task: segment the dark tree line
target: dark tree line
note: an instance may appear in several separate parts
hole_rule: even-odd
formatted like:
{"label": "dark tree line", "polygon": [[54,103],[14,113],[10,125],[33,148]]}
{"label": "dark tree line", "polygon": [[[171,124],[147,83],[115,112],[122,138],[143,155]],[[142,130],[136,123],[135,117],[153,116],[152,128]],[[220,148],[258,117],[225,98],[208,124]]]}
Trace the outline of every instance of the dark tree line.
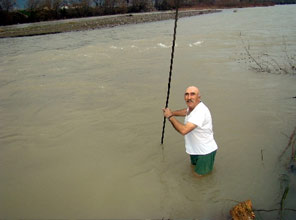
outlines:
{"label": "dark tree line", "polygon": [[[176,0],[26,0],[25,9],[21,10],[16,10],[16,0],[0,0],[0,25],[7,25],[21,23],[35,22],[60,19],[107,15],[114,14],[126,13],[145,12],[159,10],[169,10],[174,9]],[[217,7],[241,7],[261,5],[281,4],[290,3],[296,3],[296,0],[180,0],[180,7],[206,7],[210,6]]]}

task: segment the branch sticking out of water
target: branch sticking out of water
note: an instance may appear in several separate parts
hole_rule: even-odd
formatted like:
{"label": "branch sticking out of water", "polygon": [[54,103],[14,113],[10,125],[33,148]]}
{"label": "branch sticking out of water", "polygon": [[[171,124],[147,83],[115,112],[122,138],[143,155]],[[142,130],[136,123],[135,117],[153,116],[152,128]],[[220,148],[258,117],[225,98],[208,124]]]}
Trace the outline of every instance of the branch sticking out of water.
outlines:
{"label": "branch sticking out of water", "polygon": [[281,158],[290,146],[292,147],[292,152],[291,156],[292,160],[294,159],[295,161],[295,143],[296,139],[295,137],[296,131],[296,127],[295,127],[293,132],[292,133],[289,138],[289,142],[288,144],[282,153],[279,157],[279,161]]}
{"label": "branch sticking out of water", "polygon": [[251,46],[249,42],[246,43],[246,42],[242,36],[241,32],[240,34],[240,38],[242,43],[243,49],[245,53],[243,53],[244,57],[242,59],[248,62],[250,66],[251,69],[257,72],[263,72],[277,74],[296,75],[296,54],[293,54],[289,53],[287,43],[285,37],[283,37],[282,50],[282,52],[278,53],[277,51],[277,56],[274,54],[273,56],[271,52],[254,52],[251,50]]}
{"label": "branch sticking out of water", "polygon": [[288,185],[285,189],[281,199],[280,206],[280,219],[282,219],[282,217],[284,209],[284,204],[289,191],[289,187]]}
{"label": "branch sticking out of water", "polygon": [[249,58],[250,59],[255,63],[260,71],[260,72],[264,72],[266,71],[263,67],[253,56],[250,51],[250,45],[248,45],[250,44],[246,45],[242,37],[241,36],[240,34],[241,39],[243,46],[243,47]]}

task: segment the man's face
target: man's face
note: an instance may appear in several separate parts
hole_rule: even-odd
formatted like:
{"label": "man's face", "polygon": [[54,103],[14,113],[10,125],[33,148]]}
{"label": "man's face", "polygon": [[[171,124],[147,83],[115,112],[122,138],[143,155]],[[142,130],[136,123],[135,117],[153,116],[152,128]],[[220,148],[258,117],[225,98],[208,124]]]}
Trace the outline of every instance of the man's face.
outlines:
{"label": "man's face", "polygon": [[192,110],[195,108],[198,103],[199,105],[200,99],[199,90],[195,87],[190,87],[186,89],[184,96],[185,101],[189,109]]}

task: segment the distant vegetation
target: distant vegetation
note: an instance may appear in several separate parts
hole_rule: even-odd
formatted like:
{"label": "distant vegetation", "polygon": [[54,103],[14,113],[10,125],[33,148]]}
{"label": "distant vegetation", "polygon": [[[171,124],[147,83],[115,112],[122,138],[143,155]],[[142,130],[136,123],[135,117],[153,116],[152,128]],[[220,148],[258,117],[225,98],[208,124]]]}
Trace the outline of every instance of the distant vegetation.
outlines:
{"label": "distant vegetation", "polygon": [[[25,5],[25,9],[19,10],[16,9],[16,0],[0,0],[0,25],[6,25],[54,20],[71,18],[75,18],[107,15],[127,13],[146,12],[153,11],[170,10],[175,8],[174,0],[26,0]],[[265,6],[277,4],[291,4],[296,3],[296,0],[180,0],[180,7],[187,8],[216,8],[239,7]]]}

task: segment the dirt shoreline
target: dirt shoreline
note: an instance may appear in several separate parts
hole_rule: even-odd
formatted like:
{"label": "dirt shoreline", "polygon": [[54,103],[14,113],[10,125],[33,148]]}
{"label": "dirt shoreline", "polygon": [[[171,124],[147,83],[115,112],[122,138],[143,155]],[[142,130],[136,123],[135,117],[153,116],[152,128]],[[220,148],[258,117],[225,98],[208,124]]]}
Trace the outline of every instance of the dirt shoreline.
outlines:
{"label": "dirt shoreline", "polygon": [[[80,31],[103,28],[107,28],[112,27],[129,24],[133,24],[173,19],[175,18],[175,11],[167,11],[165,12],[139,13],[140,14],[128,14],[108,16],[94,17],[78,19],[73,19],[54,21],[35,23],[19,25],[4,26],[0,27],[0,38],[20,37],[41,35],[52,34],[75,31]],[[221,10],[213,9],[209,9],[205,10],[179,10],[179,18],[184,17],[194,16],[212,13],[221,12]]]}

